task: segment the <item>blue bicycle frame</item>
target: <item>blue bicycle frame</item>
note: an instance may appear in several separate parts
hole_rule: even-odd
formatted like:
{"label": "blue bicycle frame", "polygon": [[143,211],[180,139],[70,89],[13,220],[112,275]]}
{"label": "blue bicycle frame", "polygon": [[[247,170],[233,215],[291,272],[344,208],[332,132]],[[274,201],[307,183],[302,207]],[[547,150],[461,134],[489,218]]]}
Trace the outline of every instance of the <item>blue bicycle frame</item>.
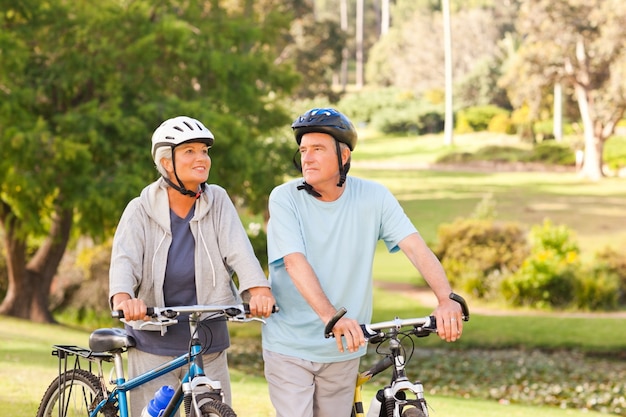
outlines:
{"label": "blue bicycle frame", "polygon": [[[123,362],[121,353],[113,354],[115,370],[117,378],[115,381],[115,387],[106,399],[102,400],[89,415],[91,417],[97,417],[97,415],[107,403],[118,403],[119,417],[131,417],[128,406],[128,401],[127,392],[174,370],[189,364],[189,369],[186,373],[161,417],[172,417],[181,404],[183,397],[183,391],[189,391],[185,389],[195,377],[206,376],[203,369],[202,348],[200,341],[195,336],[192,340],[190,352],[176,358],[127,381],[124,375]],[[190,326],[192,330],[192,334],[195,334],[196,324],[190,321]],[[216,387],[221,385],[218,381],[211,381]]]}

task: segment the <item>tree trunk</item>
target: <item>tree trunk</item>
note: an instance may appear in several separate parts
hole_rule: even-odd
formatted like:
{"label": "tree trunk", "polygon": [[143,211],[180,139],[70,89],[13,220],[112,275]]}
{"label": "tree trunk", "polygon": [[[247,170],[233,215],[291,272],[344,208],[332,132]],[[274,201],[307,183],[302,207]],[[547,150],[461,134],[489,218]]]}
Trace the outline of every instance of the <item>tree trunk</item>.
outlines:
{"label": "tree trunk", "polygon": [[364,47],[363,43],[364,35],[364,0],[357,0],[356,9],[356,70],[355,83],[358,90],[362,89],[364,85],[364,53],[363,49]]}
{"label": "tree trunk", "polygon": [[15,218],[7,215],[2,219],[5,232],[5,245],[7,252],[8,286],[5,298],[0,306],[0,314],[27,319],[36,322],[49,323],[54,321],[49,309],[49,302],[50,286],[68,244],[72,222],[72,211],[67,209],[57,211],[53,219],[49,234],[30,261],[26,262],[27,244],[17,231]]}
{"label": "tree trunk", "polygon": [[450,9],[449,0],[442,0],[442,11],[444,34],[444,59],[445,87],[445,105],[444,128],[444,145],[449,146],[454,145],[454,136],[453,138],[454,124],[453,95],[453,74],[452,51],[452,42]]}
{"label": "tree trunk", "polygon": [[[340,78],[341,90],[343,92],[345,92],[347,87],[348,81],[348,70],[349,52],[347,46],[344,46],[342,50],[342,57]],[[340,22],[342,31],[347,34],[348,32],[348,7],[347,0],[341,0],[340,5]]]}
{"label": "tree trunk", "polygon": [[603,177],[602,168],[602,156],[603,142],[602,138],[596,137],[593,120],[591,116],[591,111],[588,99],[588,95],[586,89],[581,84],[575,84],[575,91],[583,125],[584,135],[584,152],[583,163],[581,172],[583,176],[595,181],[599,180]]}

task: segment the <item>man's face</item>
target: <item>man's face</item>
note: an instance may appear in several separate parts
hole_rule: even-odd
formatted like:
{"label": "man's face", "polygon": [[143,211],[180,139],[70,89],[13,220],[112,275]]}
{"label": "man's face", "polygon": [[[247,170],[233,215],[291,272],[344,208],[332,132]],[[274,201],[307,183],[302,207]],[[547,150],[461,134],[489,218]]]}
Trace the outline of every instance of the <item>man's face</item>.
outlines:
{"label": "man's face", "polygon": [[316,133],[307,133],[302,136],[301,143],[299,149],[301,156],[302,173],[305,181],[312,186],[316,188],[321,188],[328,183],[336,186],[339,176],[339,172],[336,146],[334,138],[328,134],[314,132]]}

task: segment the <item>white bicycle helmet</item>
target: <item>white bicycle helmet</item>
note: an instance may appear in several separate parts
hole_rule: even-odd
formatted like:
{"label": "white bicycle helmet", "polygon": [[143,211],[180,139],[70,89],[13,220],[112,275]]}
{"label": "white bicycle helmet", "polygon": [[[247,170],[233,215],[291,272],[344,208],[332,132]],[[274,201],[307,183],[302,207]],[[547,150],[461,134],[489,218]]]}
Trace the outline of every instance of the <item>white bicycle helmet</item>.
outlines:
{"label": "white bicycle helmet", "polygon": [[173,148],[185,142],[200,142],[204,143],[209,147],[213,146],[214,136],[211,131],[207,128],[199,121],[190,117],[184,116],[179,116],[165,121],[154,131],[152,138],[152,157],[155,158],[156,151],[159,147],[166,146]]}
{"label": "white bicycle helmet", "polygon": [[174,148],[182,143],[191,142],[198,142],[203,143],[210,148],[214,142],[214,137],[211,131],[207,128],[198,120],[185,116],[180,116],[164,121],[154,132],[152,136],[152,156],[155,163],[158,164],[156,160],[156,152],[158,148],[165,146],[172,148],[172,162],[174,174],[178,184],[175,183],[170,179],[163,175],[164,180],[172,187],[184,195],[197,199],[205,188],[205,183],[201,184],[199,191],[188,190],[178,176],[176,169],[176,163],[174,155]]}

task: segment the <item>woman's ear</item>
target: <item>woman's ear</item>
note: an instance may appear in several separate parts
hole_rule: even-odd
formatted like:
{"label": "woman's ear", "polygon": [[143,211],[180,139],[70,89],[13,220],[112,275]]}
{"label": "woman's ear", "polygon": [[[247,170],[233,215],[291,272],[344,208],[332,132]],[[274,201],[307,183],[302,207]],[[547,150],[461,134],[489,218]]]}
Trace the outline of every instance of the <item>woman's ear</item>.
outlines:
{"label": "woman's ear", "polygon": [[173,171],[173,167],[172,160],[164,157],[164,158],[161,159],[161,164],[166,171],[171,174]]}

